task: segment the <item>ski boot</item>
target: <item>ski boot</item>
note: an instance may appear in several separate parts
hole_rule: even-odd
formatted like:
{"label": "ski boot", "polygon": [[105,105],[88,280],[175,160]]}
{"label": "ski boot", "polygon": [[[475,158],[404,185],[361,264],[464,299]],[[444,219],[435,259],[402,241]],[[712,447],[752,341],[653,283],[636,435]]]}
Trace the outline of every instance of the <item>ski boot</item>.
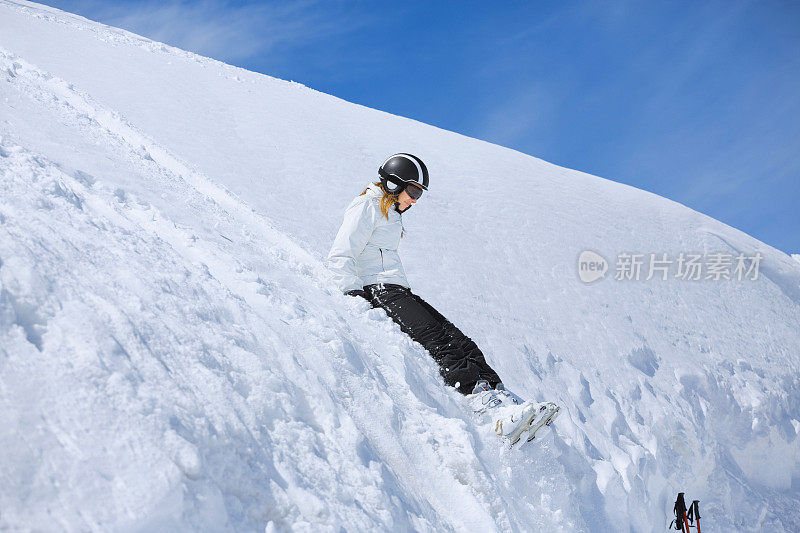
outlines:
{"label": "ski boot", "polygon": [[539,407],[539,415],[527,430],[527,442],[534,440],[538,431],[545,426],[550,426],[560,413],[560,407],[551,402],[543,402],[545,403],[537,404]]}
{"label": "ski boot", "polygon": [[[540,404],[532,402],[523,402],[519,397],[508,391],[500,383],[495,389],[491,388],[486,380],[479,380],[469,398],[475,414],[490,416],[491,424],[494,431],[498,436],[506,439],[512,446],[518,442],[522,436],[538,423],[537,415],[550,413],[548,406],[554,404]],[[537,430],[546,423],[545,421],[535,429]]]}
{"label": "ski boot", "polygon": [[504,405],[513,405],[522,404],[523,402],[518,396],[506,390],[502,383],[498,383],[494,389],[491,388],[487,380],[480,379],[476,384],[471,395],[468,396],[474,412],[477,414],[482,414],[491,409]]}

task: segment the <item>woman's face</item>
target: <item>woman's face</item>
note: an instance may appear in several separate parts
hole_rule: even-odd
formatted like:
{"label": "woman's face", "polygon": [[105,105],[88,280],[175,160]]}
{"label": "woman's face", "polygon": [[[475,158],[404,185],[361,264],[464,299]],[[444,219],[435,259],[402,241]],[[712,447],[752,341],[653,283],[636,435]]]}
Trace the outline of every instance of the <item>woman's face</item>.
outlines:
{"label": "woman's face", "polygon": [[[399,209],[403,210],[407,208],[418,201],[409,196],[405,189],[399,194],[398,199]],[[406,187],[417,187],[414,185],[409,185]]]}

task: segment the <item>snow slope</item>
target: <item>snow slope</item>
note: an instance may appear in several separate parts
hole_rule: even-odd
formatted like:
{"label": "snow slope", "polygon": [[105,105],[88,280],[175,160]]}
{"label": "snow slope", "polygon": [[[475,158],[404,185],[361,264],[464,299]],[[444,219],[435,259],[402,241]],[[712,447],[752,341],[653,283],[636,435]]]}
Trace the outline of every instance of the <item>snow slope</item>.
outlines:
{"label": "snow slope", "polygon": [[[552,165],[524,154],[336,99],[300,85],[241,70],[38,4],[0,0],[0,420],[0,530],[273,531],[464,530],[499,531],[663,531],[677,491],[701,502],[704,528],[716,531],[800,530],[800,267],[789,256],[685,206],[634,188]],[[412,287],[475,340],[509,387],[524,397],[556,400],[565,407],[556,425],[539,443],[507,451],[485,427],[477,426],[459,394],[441,385],[434,362],[382,313],[337,292],[322,264],[346,205],[373,178],[378,161],[400,150],[419,154],[432,169],[431,191],[403,217],[407,234],[400,249]],[[621,253],[762,253],[761,276],[756,281],[613,280],[584,284],[577,278],[577,255],[587,248],[611,260]]]}

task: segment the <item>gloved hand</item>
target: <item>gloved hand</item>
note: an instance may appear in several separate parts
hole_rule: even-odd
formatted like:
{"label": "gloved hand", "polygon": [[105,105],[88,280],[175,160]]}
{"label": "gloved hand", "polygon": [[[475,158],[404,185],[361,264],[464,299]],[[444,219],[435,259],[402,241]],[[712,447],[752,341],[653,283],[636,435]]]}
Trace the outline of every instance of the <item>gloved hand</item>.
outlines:
{"label": "gloved hand", "polygon": [[349,296],[354,296],[358,297],[359,296],[367,300],[368,301],[370,301],[370,299],[366,292],[362,289],[355,289],[353,290],[347,291],[345,294]]}

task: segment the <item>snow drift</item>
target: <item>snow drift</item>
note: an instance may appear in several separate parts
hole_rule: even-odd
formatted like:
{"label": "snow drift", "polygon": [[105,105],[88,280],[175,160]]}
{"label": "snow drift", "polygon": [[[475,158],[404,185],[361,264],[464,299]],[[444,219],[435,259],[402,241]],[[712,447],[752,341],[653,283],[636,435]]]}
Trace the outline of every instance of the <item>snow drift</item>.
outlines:
{"label": "snow drift", "polygon": [[[552,165],[524,154],[336,99],[300,85],[248,72],[40,5],[4,0],[0,2],[0,420],[0,528],[18,530],[272,531],[299,530],[663,531],[678,490],[701,502],[704,524],[713,531],[800,530],[800,265],[789,256],[702,214],[644,191]],[[442,385],[434,362],[382,312],[337,292],[322,264],[346,205],[374,177],[377,163],[396,151],[416,152],[431,168],[431,191],[406,214],[402,256],[413,288],[475,340],[509,387],[524,397],[555,400],[564,406],[555,427],[537,444],[508,451],[483,427],[477,427],[460,395]],[[758,280],[615,280],[613,276],[585,285],[577,276],[577,257],[585,249],[611,260],[621,253],[762,254]]]}

